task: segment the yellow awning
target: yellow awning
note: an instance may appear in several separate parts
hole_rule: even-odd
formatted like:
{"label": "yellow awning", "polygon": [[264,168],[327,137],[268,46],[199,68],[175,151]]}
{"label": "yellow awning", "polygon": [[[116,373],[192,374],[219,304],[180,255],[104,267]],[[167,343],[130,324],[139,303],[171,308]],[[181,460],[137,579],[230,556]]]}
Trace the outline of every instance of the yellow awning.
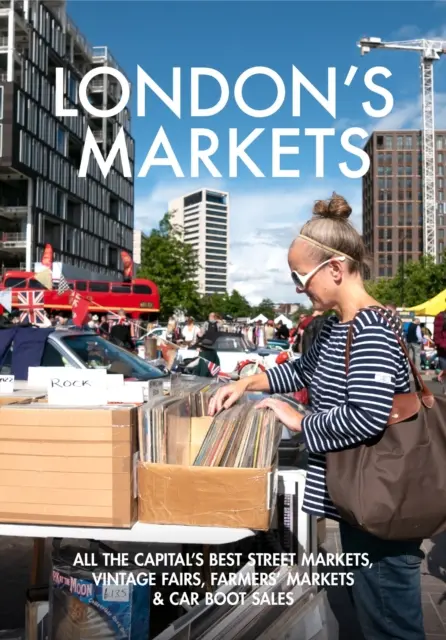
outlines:
{"label": "yellow awning", "polygon": [[417,315],[424,316],[435,316],[442,312],[446,310],[446,289],[435,296],[435,297],[425,302],[418,305],[412,307],[407,310],[414,311]]}

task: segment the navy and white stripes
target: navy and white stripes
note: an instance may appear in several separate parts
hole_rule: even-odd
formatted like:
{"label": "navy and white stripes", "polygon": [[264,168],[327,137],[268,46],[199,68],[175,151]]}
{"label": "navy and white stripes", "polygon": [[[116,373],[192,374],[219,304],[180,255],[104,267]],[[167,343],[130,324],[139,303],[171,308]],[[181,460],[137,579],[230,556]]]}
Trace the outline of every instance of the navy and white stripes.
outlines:
{"label": "navy and white stripes", "polygon": [[303,509],[310,513],[338,519],[339,517],[327,491],[325,453],[343,449],[378,435],[385,428],[390,414],[394,393],[407,393],[410,389],[408,364],[394,333],[384,318],[373,308],[361,311],[356,318],[353,327],[353,339],[348,376],[345,369],[345,357],[347,338],[350,323],[340,323],[336,316],[330,317],[309,352],[300,359],[277,366],[267,371],[271,393],[289,393],[305,387],[311,388],[314,413],[303,418],[302,428],[309,453],[307,478]]}

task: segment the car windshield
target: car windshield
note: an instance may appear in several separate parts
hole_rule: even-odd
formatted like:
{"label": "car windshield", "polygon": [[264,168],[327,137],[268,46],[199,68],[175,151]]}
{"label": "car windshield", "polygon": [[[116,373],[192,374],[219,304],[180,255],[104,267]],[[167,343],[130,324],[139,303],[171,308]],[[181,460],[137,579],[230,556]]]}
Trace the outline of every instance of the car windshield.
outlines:
{"label": "car windshield", "polygon": [[214,345],[217,351],[252,351],[256,349],[255,345],[253,344],[242,335],[226,334],[228,335],[220,335],[216,340]]}
{"label": "car windshield", "polygon": [[165,374],[155,367],[138,357],[102,338],[98,336],[90,334],[81,334],[77,335],[69,335],[62,338],[64,345],[73,351],[88,369],[99,368],[106,368],[109,373],[123,374],[125,378],[129,379],[146,380],[165,377]]}

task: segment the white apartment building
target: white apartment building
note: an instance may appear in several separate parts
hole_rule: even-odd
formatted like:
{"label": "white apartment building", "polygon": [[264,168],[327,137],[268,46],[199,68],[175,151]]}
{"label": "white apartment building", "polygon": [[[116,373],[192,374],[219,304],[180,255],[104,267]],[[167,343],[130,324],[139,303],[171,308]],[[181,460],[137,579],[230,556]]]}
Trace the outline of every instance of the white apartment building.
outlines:
{"label": "white apartment building", "polygon": [[229,219],[230,210],[228,193],[211,189],[203,189],[187,194],[169,202],[169,211],[172,215],[172,224],[182,226],[183,240],[192,245],[196,250],[200,267],[197,274],[198,289],[201,294],[223,293],[227,291],[228,281]]}

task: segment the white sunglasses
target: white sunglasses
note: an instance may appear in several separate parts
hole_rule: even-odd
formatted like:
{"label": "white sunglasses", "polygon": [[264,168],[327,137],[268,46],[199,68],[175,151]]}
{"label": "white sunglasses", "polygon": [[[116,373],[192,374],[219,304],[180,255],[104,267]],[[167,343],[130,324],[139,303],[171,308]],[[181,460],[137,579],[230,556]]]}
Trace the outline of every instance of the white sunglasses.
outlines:
{"label": "white sunglasses", "polygon": [[297,289],[301,292],[305,291],[305,290],[310,279],[322,268],[334,260],[345,261],[346,257],[344,256],[334,256],[319,265],[309,273],[305,275],[301,275],[296,271],[292,271],[291,274],[292,279]]}

